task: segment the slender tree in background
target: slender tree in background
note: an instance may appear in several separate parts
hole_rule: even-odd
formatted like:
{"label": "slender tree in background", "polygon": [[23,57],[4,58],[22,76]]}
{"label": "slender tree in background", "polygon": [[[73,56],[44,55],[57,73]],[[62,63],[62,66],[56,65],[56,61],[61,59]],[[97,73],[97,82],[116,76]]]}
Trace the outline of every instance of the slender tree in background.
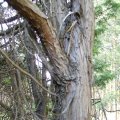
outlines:
{"label": "slender tree in background", "polygon": [[[0,47],[0,52],[2,53],[3,57],[7,58],[7,62],[12,64],[17,70],[31,78],[31,84],[33,96],[35,102],[37,117],[44,120],[48,113],[46,113],[45,107],[47,103],[46,98],[51,96],[51,100],[53,104],[54,108],[52,111],[52,119],[57,120],[89,120],[91,112],[91,88],[90,90],[92,75],[91,63],[92,51],[92,43],[94,27],[94,23],[93,4],[92,0],[48,0],[44,0],[32,1],[36,2],[37,6],[29,0],[6,0],[6,2],[16,10],[18,11],[18,13],[26,19],[28,23],[24,22],[18,26],[22,25],[21,30],[17,29],[17,25],[13,28],[18,32],[14,32],[14,36],[21,33],[23,37],[19,38],[24,40],[25,46],[27,46],[29,53],[26,54],[26,61],[28,72],[22,69],[12,61]],[[45,69],[45,70],[42,70],[42,80],[36,81],[40,78],[38,74],[39,68],[38,70],[35,61],[35,57],[36,53],[39,56]],[[46,86],[46,81],[45,72],[47,68],[50,74],[52,79],[50,84],[52,92],[49,91]],[[18,119],[20,115],[22,120],[25,115],[20,113],[18,116]],[[25,31],[27,31],[27,38],[26,35]],[[43,88],[39,88],[39,84],[41,87]],[[38,118],[33,117],[37,120]]]}

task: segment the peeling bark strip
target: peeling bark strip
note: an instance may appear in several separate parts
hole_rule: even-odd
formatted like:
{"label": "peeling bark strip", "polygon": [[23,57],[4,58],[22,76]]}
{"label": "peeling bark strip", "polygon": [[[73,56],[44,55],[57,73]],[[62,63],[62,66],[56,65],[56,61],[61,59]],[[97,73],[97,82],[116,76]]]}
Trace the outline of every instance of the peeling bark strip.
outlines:
{"label": "peeling bark strip", "polygon": [[56,70],[56,72],[58,72],[57,68],[58,70],[59,68],[59,73],[61,68],[66,68],[59,74],[63,74],[64,75],[69,73],[66,73],[67,69],[66,63],[67,65],[68,63],[66,56],[62,50],[61,49],[59,42],[51,24],[49,21],[47,16],[42,12],[40,10],[37,6],[30,1],[28,0],[6,0],[9,4],[10,5],[14,8],[19,11],[19,13],[27,19],[33,28],[37,31],[38,35],[43,37],[45,39],[41,42],[45,45],[46,48],[51,61],[53,63],[54,67]]}

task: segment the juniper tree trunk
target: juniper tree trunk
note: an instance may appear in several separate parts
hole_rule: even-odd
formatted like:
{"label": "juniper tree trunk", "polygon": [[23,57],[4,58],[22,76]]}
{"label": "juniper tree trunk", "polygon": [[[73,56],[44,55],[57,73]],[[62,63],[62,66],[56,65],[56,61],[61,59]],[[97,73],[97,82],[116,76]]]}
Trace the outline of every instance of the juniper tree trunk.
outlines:
{"label": "juniper tree trunk", "polygon": [[[51,4],[51,10],[52,18],[50,19],[39,9],[28,0],[5,0],[14,8],[19,11],[20,14],[25,17],[37,33],[39,37],[43,37],[42,38],[41,42],[44,47],[46,51],[45,51],[50,61],[52,68],[48,69],[53,79],[54,79],[55,89],[57,96],[55,99],[54,118],[56,120],[90,120],[91,101],[90,103],[91,96],[90,89],[90,83],[92,76],[91,63],[91,59],[92,51],[91,53],[94,25],[93,5],[92,0],[71,0],[68,2],[64,0],[53,0]],[[44,65],[46,63],[43,61]]]}

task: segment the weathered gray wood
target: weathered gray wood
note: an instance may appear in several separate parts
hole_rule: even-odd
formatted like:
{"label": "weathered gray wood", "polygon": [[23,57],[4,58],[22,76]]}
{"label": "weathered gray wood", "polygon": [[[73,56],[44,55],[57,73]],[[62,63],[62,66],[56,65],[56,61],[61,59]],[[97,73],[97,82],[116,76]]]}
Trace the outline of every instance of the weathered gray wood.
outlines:
{"label": "weathered gray wood", "polygon": [[[56,97],[57,103],[56,101],[54,119],[57,120],[89,120],[90,118],[90,113],[91,109],[90,100],[91,96],[90,89],[90,82],[92,78],[92,76],[91,61],[93,32],[94,26],[93,5],[92,0],[71,0],[71,5],[68,5],[64,0],[60,0],[52,1],[53,7],[52,9],[56,12],[55,16],[51,24],[46,16],[34,5],[30,1],[26,0],[9,0],[11,1],[5,0],[17,10],[31,23],[32,27],[36,30],[38,35],[43,37],[45,39],[41,42],[43,42],[45,47],[47,51],[47,54],[53,66],[53,76],[52,76],[56,82],[55,87],[55,91],[58,95],[60,97]],[[64,32],[63,37],[62,39],[58,37],[59,29],[62,21],[65,22],[64,26],[64,30],[61,32]],[[63,21],[65,17],[69,12],[70,11],[74,13],[75,14],[71,14],[67,20]],[[75,25],[71,27],[72,23],[76,21],[74,20],[78,20],[77,21]],[[55,28],[57,29],[52,28],[52,23]]]}

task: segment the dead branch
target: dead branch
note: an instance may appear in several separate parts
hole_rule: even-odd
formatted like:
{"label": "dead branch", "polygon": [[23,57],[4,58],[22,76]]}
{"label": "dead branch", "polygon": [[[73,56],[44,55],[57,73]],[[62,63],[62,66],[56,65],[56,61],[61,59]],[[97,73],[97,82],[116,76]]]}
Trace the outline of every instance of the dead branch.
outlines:
{"label": "dead branch", "polygon": [[17,14],[17,15],[14,16],[7,19],[1,18],[0,21],[1,24],[8,23],[13,21],[21,17]]}
{"label": "dead branch", "polygon": [[110,110],[110,111],[106,109],[104,109],[108,112],[120,112],[120,110]]}
{"label": "dead branch", "polygon": [[16,68],[19,70],[20,70],[20,72],[26,75],[33,80],[44,90],[50,94],[57,96],[56,95],[56,94],[52,92],[47,89],[40,83],[39,83],[37,79],[35,78],[30,74],[26,71],[24,70],[19,66],[12,60],[11,60],[5,52],[0,48],[0,51],[3,56]]}
{"label": "dead branch", "polygon": [[21,24],[14,25],[14,26],[10,28],[5,31],[2,31],[0,34],[0,36],[8,35],[12,33],[14,30],[14,35],[18,34],[19,32],[19,28],[23,29],[23,24],[25,23],[19,23]]}

